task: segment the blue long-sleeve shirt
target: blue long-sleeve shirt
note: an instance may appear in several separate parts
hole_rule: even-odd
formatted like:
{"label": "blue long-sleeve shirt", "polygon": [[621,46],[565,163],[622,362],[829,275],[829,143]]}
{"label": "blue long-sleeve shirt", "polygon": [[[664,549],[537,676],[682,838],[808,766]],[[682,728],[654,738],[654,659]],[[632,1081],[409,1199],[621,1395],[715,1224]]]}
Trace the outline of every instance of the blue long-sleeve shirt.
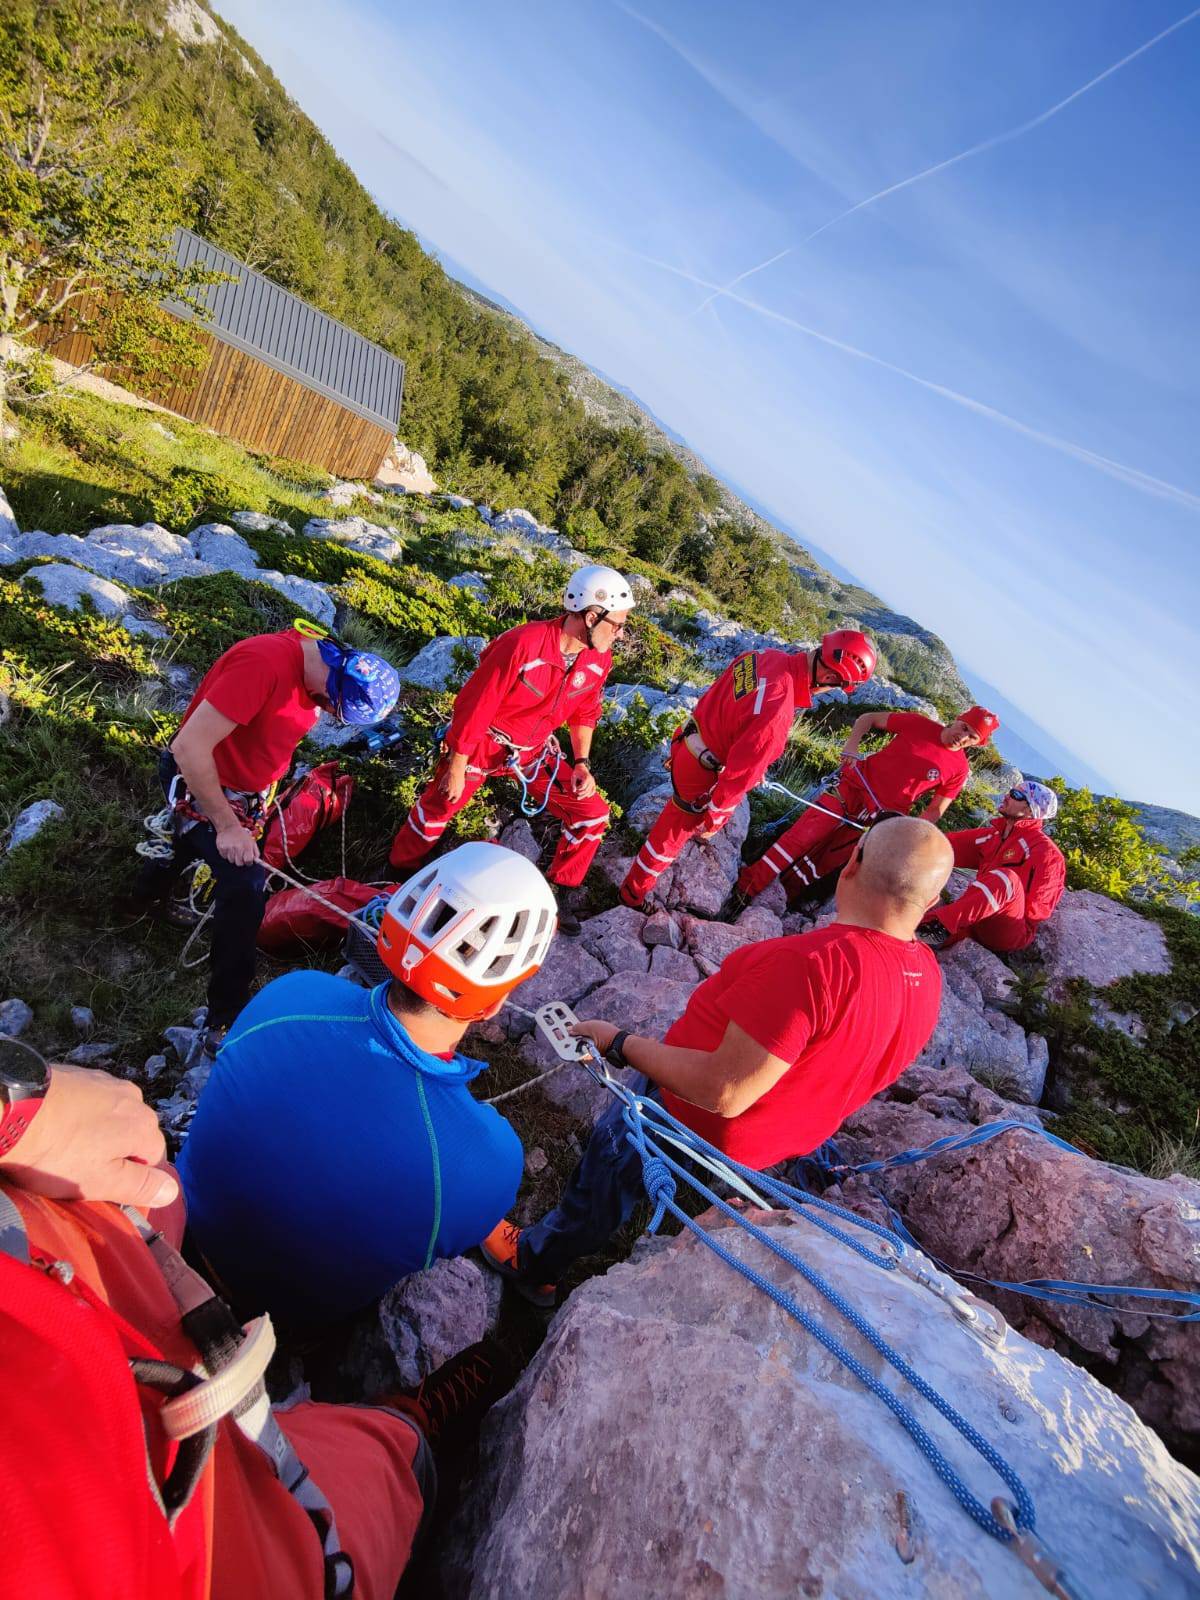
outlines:
{"label": "blue long-sleeve shirt", "polygon": [[524,1163],[519,1138],[501,1114],[474,1099],[466,1086],[484,1065],[458,1055],[448,1062],[419,1050],[386,1002],[387,984],[369,991],[323,972],[297,971],[275,980],[256,995],[232,1027],[201,1097],[179,1164],[193,1238],[240,1306],[295,1320],[330,1320],[367,1304],[401,1278],[479,1243],[513,1205]]}

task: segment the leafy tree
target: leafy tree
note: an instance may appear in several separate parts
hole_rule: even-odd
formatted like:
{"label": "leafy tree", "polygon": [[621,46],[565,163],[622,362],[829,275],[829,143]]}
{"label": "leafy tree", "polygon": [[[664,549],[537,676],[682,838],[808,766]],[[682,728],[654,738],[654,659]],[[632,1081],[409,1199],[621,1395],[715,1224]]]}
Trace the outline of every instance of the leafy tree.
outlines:
{"label": "leafy tree", "polygon": [[1120,899],[1135,891],[1157,893],[1162,875],[1163,847],[1149,840],[1138,825],[1134,808],[1116,797],[1094,796],[1088,788],[1073,789],[1057,776],[1049,784],[1059,796],[1059,809],[1053,837],[1066,858],[1070,886],[1090,889]]}
{"label": "leafy tree", "polygon": [[204,351],[193,330],[166,313],[158,303],[167,294],[194,304],[196,288],[214,275],[176,265],[170,245],[190,174],[151,117],[135,108],[142,59],[154,44],[144,7],[115,0],[10,0],[0,20],[0,404],[4,396],[4,376],[20,366],[16,348],[67,317],[93,341],[95,367],[120,367],[146,384],[200,364]]}

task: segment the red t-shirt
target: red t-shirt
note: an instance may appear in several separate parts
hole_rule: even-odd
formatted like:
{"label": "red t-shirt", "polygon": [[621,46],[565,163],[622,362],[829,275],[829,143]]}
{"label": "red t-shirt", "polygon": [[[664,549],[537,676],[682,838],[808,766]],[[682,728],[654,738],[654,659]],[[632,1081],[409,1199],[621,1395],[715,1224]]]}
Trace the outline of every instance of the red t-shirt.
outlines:
{"label": "red t-shirt", "polygon": [[242,639],[221,655],[202,680],[181,722],[183,727],[197,706],[204,700],[239,725],[215,746],[213,754],[220,782],[226,788],[248,792],[264,791],[287,771],[297,746],[319,719],[320,709],[305,688],[302,637],[293,630]]}
{"label": "red t-shirt", "polygon": [[732,1020],[769,1053],[794,1064],[760,1100],[736,1117],[726,1119],[663,1091],[666,1108],[720,1150],[755,1169],[810,1152],[834,1134],[846,1117],[891,1083],[912,1063],[932,1034],[938,1018],[942,983],[937,961],[927,946],[867,929],[837,923],[807,933],[759,942],[734,951],[715,974],[695,988],[684,1013],[667,1032],[665,1043],[705,1051],[717,1048]]}
{"label": "red t-shirt", "polygon": [[907,812],[917,799],[931,790],[937,795],[952,800],[961,792],[971,772],[964,752],[951,750],[941,743],[942,723],[915,713],[898,712],[889,716],[885,730],[893,736],[885,747],[866,758],[859,764],[880,806]]}

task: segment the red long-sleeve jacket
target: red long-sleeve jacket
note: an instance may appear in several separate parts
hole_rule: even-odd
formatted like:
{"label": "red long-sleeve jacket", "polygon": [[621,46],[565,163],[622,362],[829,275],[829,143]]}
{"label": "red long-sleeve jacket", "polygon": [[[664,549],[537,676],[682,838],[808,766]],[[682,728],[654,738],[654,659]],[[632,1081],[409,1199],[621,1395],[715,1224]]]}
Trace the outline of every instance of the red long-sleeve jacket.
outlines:
{"label": "red long-sleeve jacket", "polygon": [[1028,941],[1032,941],[1039,925],[1052,914],[1065,889],[1066,865],[1062,852],[1044,832],[1042,821],[1036,818],[1023,819],[1009,825],[1003,817],[997,817],[983,827],[952,832],[946,835],[953,848],[956,866],[985,870],[998,867],[1014,867],[1025,890],[1025,918]]}
{"label": "red long-sleeve jacket", "polygon": [[760,782],[768,767],[783,753],[796,712],[812,705],[811,666],[807,653],[771,649],[746,653],[730,664],[702,696],[693,715],[705,744],[723,764],[709,804],[709,815],[715,823],[724,822],[746,793]]}
{"label": "red long-sleeve jacket", "polygon": [[595,727],[601,716],[603,690],[612,662],[612,654],[585,647],[566,668],[563,661],[560,641],[563,618],[522,624],[491,641],[483,651],[476,669],[457,696],[445,741],[450,750],[470,757],[493,727],[521,748],[538,748],[563,723],[573,727]]}

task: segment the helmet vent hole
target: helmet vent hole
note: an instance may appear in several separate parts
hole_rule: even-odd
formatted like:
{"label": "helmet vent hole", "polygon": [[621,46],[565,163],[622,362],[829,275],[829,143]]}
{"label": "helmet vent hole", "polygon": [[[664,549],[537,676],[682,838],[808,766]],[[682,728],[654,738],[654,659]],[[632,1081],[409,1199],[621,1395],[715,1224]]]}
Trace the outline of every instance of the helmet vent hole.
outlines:
{"label": "helmet vent hole", "polygon": [[424,939],[431,940],[447,927],[457,914],[456,908],[442,899],[433,909],[425,921],[422,933]]}

